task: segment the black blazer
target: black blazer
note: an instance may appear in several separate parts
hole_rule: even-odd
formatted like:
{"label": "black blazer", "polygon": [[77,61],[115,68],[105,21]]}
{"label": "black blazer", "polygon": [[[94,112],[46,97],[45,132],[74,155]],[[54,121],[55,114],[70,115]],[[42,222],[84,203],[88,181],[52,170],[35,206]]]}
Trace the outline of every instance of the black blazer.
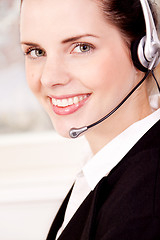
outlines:
{"label": "black blazer", "polygon": [[[91,192],[83,202],[74,215],[58,239],[61,240],[160,240],[160,120],[146,133],[110,173],[107,177],[104,177]],[[63,203],[52,225],[48,235],[47,240],[54,240],[58,230],[62,224],[66,208],[72,189],[71,189]]]}

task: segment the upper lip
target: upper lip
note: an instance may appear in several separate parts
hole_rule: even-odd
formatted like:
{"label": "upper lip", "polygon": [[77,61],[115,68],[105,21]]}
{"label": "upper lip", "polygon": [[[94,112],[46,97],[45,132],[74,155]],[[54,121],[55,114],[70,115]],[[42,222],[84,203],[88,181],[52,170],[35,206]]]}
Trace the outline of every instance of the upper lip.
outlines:
{"label": "upper lip", "polygon": [[49,98],[60,99],[65,99],[72,98],[77,96],[90,95],[92,94],[90,93],[80,93],[82,94],[79,93],[77,94],[70,94],[57,96],[53,95],[49,95],[48,94]]}

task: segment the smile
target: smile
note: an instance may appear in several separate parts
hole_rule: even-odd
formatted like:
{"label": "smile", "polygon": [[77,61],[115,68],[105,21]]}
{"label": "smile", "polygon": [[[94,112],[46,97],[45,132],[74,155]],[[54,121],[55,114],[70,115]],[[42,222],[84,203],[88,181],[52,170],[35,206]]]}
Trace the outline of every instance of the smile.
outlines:
{"label": "smile", "polygon": [[52,98],[52,103],[54,106],[63,107],[72,106],[70,105],[76,104],[82,101],[87,98],[88,95],[84,95],[80,96],[76,96],[72,98],[58,99]]}
{"label": "smile", "polygon": [[91,94],[85,94],[81,95],[72,97],[64,98],[51,98],[51,100],[54,112],[59,115],[65,115],[70,114],[76,111],[85,104],[85,103],[88,99],[90,95]]}

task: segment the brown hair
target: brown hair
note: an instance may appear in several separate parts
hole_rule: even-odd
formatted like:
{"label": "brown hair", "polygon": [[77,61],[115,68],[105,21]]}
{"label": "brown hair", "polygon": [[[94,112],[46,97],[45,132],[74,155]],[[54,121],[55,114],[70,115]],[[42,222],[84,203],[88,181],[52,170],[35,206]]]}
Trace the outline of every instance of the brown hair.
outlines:
{"label": "brown hair", "polygon": [[[105,18],[112,24],[116,26],[121,32],[124,36],[129,42],[130,43],[139,39],[146,34],[146,30],[144,17],[141,5],[140,0],[96,0],[101,8],[102,8]],[[153,5],[149,2],[150,7],[153,15],[154,20],[157,26],[157,21],[156,14],[153,8]]]}

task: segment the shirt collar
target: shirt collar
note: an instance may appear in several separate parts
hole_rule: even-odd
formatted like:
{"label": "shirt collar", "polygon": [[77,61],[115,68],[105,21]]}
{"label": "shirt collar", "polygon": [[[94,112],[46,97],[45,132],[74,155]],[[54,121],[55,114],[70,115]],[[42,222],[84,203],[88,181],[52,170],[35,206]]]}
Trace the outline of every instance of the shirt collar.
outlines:
{"label": "shirt collar", "polygon": [[82,170],[88,184],[91,189],[92,190],[93,190],[99,181],[110,172],[127,153],[136,143],[160,118],[160,109],[158,109],[150,115],[139,121],[138,121],[130,126],[124,131],[116,137],[111,141],[104,147],[86,163]]}

